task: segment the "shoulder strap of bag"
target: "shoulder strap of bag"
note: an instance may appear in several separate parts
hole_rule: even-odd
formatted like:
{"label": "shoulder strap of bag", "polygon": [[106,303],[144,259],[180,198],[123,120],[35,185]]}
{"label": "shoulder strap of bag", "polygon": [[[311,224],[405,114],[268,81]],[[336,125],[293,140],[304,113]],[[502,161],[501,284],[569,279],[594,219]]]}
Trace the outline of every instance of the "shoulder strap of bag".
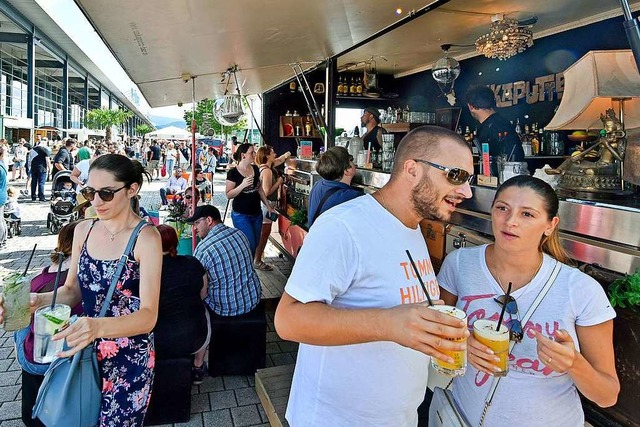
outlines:
{"label": "shoulder strap of bag", "polygon": [[330,189],[325,193],[325,194],[319,203],[315,213],[311,221],[311,224],[313,224],[322,211],[322,209],[324,205],[329,198],[330,197],[340,189],[339,187],[335,187]]}
{"label": "shoulder strap of bag", "polygon": [[112,278],[110,286],[98,317],[104,317],[109,306],[118,281],[119,280],[123,269],[128,257],[128,255],[131,251],[141,228],[148,224],[145,220],[141,220],[133,231],[122,256],[120,258],[115,272]]}
{"label": "shoulder strap of bag", "polygon": [[[522,319],[521,322],[524,327],[542,301],[555,281],[561,269],[562,264],[557,260],[555,266],[549,278]],[[482,427],[488,409],[494,396],[498,385],[502,377],[494,377],[493,381],[485,402],[485,406],[480,420],[479,427]],[[516,342],[512,341],[509,348],[509,353],[510,355]]]}

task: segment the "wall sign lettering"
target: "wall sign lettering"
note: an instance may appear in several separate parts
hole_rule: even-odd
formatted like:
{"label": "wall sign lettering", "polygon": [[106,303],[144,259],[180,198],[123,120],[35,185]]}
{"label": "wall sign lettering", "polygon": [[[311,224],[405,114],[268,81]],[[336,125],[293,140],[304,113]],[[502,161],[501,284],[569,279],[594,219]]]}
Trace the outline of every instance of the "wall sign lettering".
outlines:
{"label": "wall sign lettering", "polygon": [[558,100],[562,98],[564,87],[564,73],[556,73],[534,78],[534,82],[528,81],[519,81],[502,84],[495,84],[489,85],[495,96],[497,107],[501,108],[514,106],[526,100],[526,104],[533,104],[539,102]]}

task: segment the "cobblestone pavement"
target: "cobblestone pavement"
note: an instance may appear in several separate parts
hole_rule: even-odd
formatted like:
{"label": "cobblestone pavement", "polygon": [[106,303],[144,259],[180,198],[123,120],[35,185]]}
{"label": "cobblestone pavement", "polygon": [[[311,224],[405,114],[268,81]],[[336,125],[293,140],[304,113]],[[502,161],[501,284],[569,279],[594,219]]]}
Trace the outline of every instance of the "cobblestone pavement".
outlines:
{"label": "cobblestone pavement", "polygon": [[[214,378],[206,377],[201,385],[192,387],[192,396],[191,419],[188,423],[173,424],[177,426],[204,426],[227,427],[268,426],[268,420],[255,391],[254,376],[224,376]],[[32,262],[29,268],[29,273],[36,273],[49,264],[49,254],[54,249],[57,238],[46,229],[46,219],[49,208],[49,203],[33,203],[29,202],[22,203],[22,235],[9,240],[6,248],[0,251],[0,279],[11,271],[24,271],[32,246],[37,243],[37,248]],[[21,415],[21,370],[16,360],[13,340],[10,334],[0,330],[0,414],[0,427],[22,426]],[[277,300],[268,300],[267,305],[268,330],[267,335],[267,367],[295,363],[298,344],[281,340],[276,334],[273,324],[273,318]],[[159,190],[163,184],[160,180],[144,184],[141,194],[141,203],[146,209],[160,204]],[[269,244],[265,253],[266,261],[281,270],[284,275],[288,277],[292,266],[287,257],[281,258],[276,248]],[[215,175],[213,203],[224,213],[226,198],[224,194],[224,174],[219,173]],[[19,189],[24,189],[24,182],[9,183]]]}

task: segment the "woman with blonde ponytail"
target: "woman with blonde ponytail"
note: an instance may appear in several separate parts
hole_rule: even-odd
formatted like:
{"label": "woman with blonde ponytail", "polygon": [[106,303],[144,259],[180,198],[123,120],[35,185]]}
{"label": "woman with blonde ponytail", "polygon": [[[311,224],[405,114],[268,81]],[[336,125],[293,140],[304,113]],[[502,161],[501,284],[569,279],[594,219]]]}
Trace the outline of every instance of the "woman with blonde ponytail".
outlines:
{"label": "woman with blonde ponytail", "polygon": [[[584,426],[584,416],[578,392],[601,407],[613,406],[616,402],[620,387],[616,372],[612,338],[614,312],[599,282],[567,264],[571,261],[559,242],[558,198],[554,190],[542,180],[527,176],[518,176],[508,180],[497,190],[491,209],[492,227],[495,240],[493,244],[456,250],[447,256],[438,276],[442,300],[467,312],[469,328],[478,319],[498,320],[502,307],[506,303],[505,324],[509,328],[511,340],[517,342],[509,356],[509,371],[501,381],[484,421],[485,426],[505,425],[516,418],[518,426]],[[470,425],[478,426],[493,374],[504,374],[496,365],[499,358],[471,335],[468,340],[468,367],[465,375],[454,380],[453,397]],[[549,291],[526,324],[520,321],[547,282],[558,262],[560,270]],[[506,297],[508,287],[512,292]]]}

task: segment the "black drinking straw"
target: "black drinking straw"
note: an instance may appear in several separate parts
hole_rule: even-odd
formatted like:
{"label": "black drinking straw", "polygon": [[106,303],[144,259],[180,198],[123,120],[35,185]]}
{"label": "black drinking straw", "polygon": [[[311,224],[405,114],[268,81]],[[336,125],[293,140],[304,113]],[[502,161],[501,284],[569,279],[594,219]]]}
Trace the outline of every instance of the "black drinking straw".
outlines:
{"label": "black drinking straw", "polygon": [[51,305],[51,310],[54,310],[55,305],[57,296],[57,293],[59,285],[59,281],[61,273],[61,268],[65,258],[65,254],[61,252],[57,252],[58,258],[58,267],[55,280],[53,293]]}
{"label": "black drinking straw", "polygon": [[508,302],[509,302],[509,298],[512,287],[512,282],[509,282],[507,292],[505,296],[505,301],[502,307],[496,331],[499,332],[504,316]]}
{"label": "black drinking straw", "polygon": [[26,276],[27,272],[33,257],[37,246],[37,242],[34,246],[29,258],[29,259],[24,271],[23,276]]}
{"label": "black drinking straw", "polygon": [[410,250],[406,250],[406,253],[408,257],[416,275],[422,288],[424,293],[425,293],[429,306],[433,306],[433,302],[431,299],[427,289],[422,279],[418,269],[409,251]]}

